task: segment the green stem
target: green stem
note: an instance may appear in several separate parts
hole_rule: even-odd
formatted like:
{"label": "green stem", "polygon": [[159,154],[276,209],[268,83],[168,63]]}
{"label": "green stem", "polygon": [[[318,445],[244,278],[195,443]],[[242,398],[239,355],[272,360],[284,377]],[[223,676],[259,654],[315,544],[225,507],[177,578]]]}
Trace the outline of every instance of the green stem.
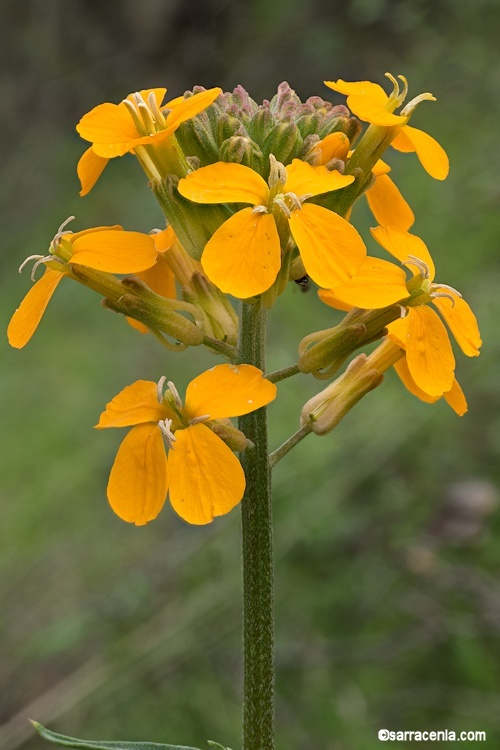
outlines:
{"label": "green stem", "polygon": [[204,345],[213,351],[220,354],[233,363],[237,358],[238,353],[236,348],[233,346],[217,339],[211,337],[205,334],[203,341]]}
{"label": "green stem", "polygon": [[300,371],[298,364],[292,366],[274,371],[265,375],[266,379],[273,383],[279,382],[294,375],[299,373]]}
{"label": "green stem", "polygon": [[296,432],[269,456],[270,467],[272,468],[293,448],[306,436],[311,433],[312,427],[308,424],[306,424]]}
{"label": "green stem", "polygon": [[[243,672],[243,750],[274,750],[274,690],[275,676],[274,653],[274,600],[271,483],[267,439],[267,411],[265,406],[239,419],[239,427],[255,446],[243,453],[242,462],[246,477],[246,489],[242,504],[243,592],[243,639],[244,643]],[[260,301],[253,305],[241,303],[240,326],[240,362],[254,365],[265,372],[266,311]]]}

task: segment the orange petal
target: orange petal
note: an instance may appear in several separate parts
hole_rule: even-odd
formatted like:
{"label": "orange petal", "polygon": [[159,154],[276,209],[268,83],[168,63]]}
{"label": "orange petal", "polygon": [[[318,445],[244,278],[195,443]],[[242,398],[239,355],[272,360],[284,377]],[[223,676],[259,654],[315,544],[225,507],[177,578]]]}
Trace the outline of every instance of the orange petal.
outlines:
{"label": "orange petal", "polygon": [[441,397],[437,396],[431,396],[421,389],[415,382],[409,370],[405,356],[394,364],[394,368],[402,382],[410,393],[426,403],[434,403]]}
{"label": "orange petal", "polygon": [[314,204],[304,203],[301,210],[294,210],[289,220],[291,232],[300,252],[306,271],[318,285],[327,288],[334,288],[348,282],[357,272],[366,255],[366,248],[359,234],[351,224],[334,212]]}
{"label": "orange petal", "polygon": [[58,284],[66,274],[55,269],[46,269],[45,273],[32,287],[22,301],[20,306],[14,313],[10,321],[7,332],[9,342],[12,347],[21,348],[29,341],[36,330],[48,304]]}
{"label": "orange petal", "polygon": [[175,432],[176,440],[168,455],[168,465],[170,480],[170,503],[179,516],[189,523],[199,525],[210,523],[214,517],[226,514],[240,502],[245,490],[245,477],[240,462],[226,444],[205,425],[200,423]]}
{"label": "orange petal", "polygon": [[97,181],[109,160],[98,155],[94,152],[92,146],[84,152],[77,165],[77,172],[81,185],[80,195],[83,196],[89,193]]}
{"label": "orange petal", "polygon": [[445,293],[453,297],[454,303],[447,297],[434,298],[433,303],[438,309],[446,322],[463,352],[468,356],[478,356],[482,342],[476,318],[467,302],[461,298],[449,289],[437,287],[432,291]]}
{"label": "orange petal", "polygon": [[[142,97],[145,102],[148,102],[149,95],[153,93],[158,107],[161,107],[164,98],[167,91],[166,87],[161,87],[157,88],[152,88],[141,90],[137,93]],[[135,102],[134,95],[135,91],[134,93],[129,94],[126,98],[133,103]]]}
{"label": "orange petal", "polygon": [[249,203],[256,205],[265,203],[269,195],[268,185],[258,173],[246,166],[236,163],[219,162],[214,164],[198,169],[180,180],[178,187],[180,194],[192,201],[200,203]]}
{"label": "orange petal", "polygon": [[406,349],[408,366],[413,379],[420,388],[431,396],[440,396],[452,388],[454,377],[455,361],[449,338],[445,327],[437,314],[428,306],[423,305],[409,308],[409,319],[407,343]]}
{"label": "orange petal", "polygon": [[345,160],[348,154],[350,147],[350,141],[346,134],[340,131],[337,131],[329,134],[313,147],[314,152],[319,152],[320,154],[321,164],[326,164],[334,158]]}
{"label": "orange petal", "polygon": [[372,169],[373,175],[377,177],[387,174],[391,171],[391,167],[387,163],[380,158],[375,164]]}
{"label": "orange petal", "polygon": [[415,221],[415,217],[412,210],[391,178],[386,174],[380,174],[376,179],[374,184],[366,193],[368,204],[375,218],[379,224],[397,229],[403,231],[408,231]]}
{"label": "orange petal", "polygon": [[164,256],[159,254],[156,264],[149,268],[136,274],[138,278],[144,281],[151,290],[163,297],[170,299],[176,299],[176,289],[175,276]]}
{"label": "orange petal", "polygon": [[456,412],[458,416],[463,416],[468,410],[467,402],[464,394],[457,380],[455,378],[454,380],[452,388],[447,392],[443,394],[445,399],[450,407]]}
{"label": "orange petal", "polygon": [[165,252],[172,247],[176,240],[176,236],[174,231],[172,227],[168,226],[167,228],[159,232],[155,232],[152,236],[155,244],[156,250],[161,253]]}
{"label": "orange petal", "polygon": [[281,250],[279,237],[273,215],[253,212],[253,208],[245,208],[232,216],[216,231],[205,247],[202,257],[202,266],[208,278],[224,292],[239,298],[248,298],[266,291],[273,283],[279,271],[281,263]]}
{"label": "orange petal", "polygon": [[406,275],[403,269],[392,263],[376,258],[367,256],[356,274],[347,284],[333,290],[338,299],[349,305],[367,309],[373,309],[382,308],[403,300],[409,296],[406,284]]}
{"label": "orange petal", "polygon": [[106,410],[101,414],[97,429],[102,429],[112,427],[122,427],[146,423],[155,423],[166,418],[172,418],[171,410],[166,406],[159,403],[157,393],[157,384],[151,381],[139,380],[125,388],[106,405]]}
{"label": "orange petal", "polygon": [[187,387],[185,405],[186,410],[191,418],[209,415],[211,419],[216,419],[247,414],[269,403],[275,399],[277,391],[276,385],[265,379],[260,369],[250,365],[240,365],[220,364],[206,371],[192,380]]}
{"label": "orange petal", "polygon": [[157,254],[153,238],[149,235],[137,232],[113,230],[88,233],[71,240],[73,252],[70,263],[75,263],[105,272],[125,274],[138,272],[150,268],[156,262]]}
{"label": "orange petal", "polygon": [[422,165],[429,175],[438,180],[444,180],[448,176],[449,170],[449,160],[447,154],[437,141],[425,132],[416,128],[406,125],[401,132],[391,144],[396,149],[404,152],[415,151]]}
{"label": "orange petal", "polygon": [[403,262],[408,261],[410,254],[422,261],[428,266],[430,279],[432,281],[435,275],[435,270],[434,263],[426,245],[420,237],[401,230],[385,226],[379,226],[370,230],[373,237],[384,249],[400,261]]}
{"label": "orange petal", "polygon": [[290,165],[286,167],[287,179],[282,192],[290,192],[294,193],[298,196],[309,195],[314,196],[340,189],[352,183],[355,178],[351,175],[342,175],[336,170],[330,171],[324,166],[313,166],[308,163],[295,158]]}
{"label": "orange petal", "polygon": [[388,338],[402,348],[406,350],[408,340],[409,318],[408,314],[404,317],[398,319],[387,326],[388,332]]}
{"label": "orange petal", "polygon": [[407,121],[407,117],[393,114],[386,109],[383,103],[371,97],[360,95],[350,95],[347,100],[347,105],[351,112],[362,120],[379,126],[388,127],[399,125],[403,125]]}
{"label": "orange petal", "polygon": [[348,82],[339,79],[336,81],[324,81],[325,85],[338,92],[347,96],[353,95],[366,96],[374,99],[383,105],[388,101],[388,97],[383,88],[379,85],[368,81]]}
{"label": "orange petal", "polygon": [[322,302],[335,309],[348,312],[347,311],[351,310],[353,306],[344,302],[337,298],[334,291],[325,289],[318,289],[318,295]]}
{"label": "orange petal", "polygon": [[167,462],[162,433],[156,425],[142,424],[132,428],[119,447],[110,475],[107,490],[108,500],[114,512],[123,520],[141,526],[157,517],[165,502],[168,486]]}
{"label": "orange petal", "polygon": [[166,105],[174,108],[167,116],[167,131],[173,132],[185,121],[195,116],[204,110],[213,103],[222,92],[220,88],[216,87],[193,95],[185,99],[180,100],[177,98]]}
{"label": "orange petal", "polygon": [[125,104],[104,103],[95,107],[88,113],[84,115],[76,127],[77,131],[83,139],[98,144],[120,145],[138,138],[139,134],[131,116]]}

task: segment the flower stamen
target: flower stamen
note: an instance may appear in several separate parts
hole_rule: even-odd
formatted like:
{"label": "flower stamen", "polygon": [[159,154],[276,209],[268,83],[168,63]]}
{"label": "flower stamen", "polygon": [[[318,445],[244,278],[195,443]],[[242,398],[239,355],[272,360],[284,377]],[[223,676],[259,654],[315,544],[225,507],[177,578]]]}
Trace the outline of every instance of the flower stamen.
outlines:
{"label": "flower stamen", "polygon": [[455,299],[451,294],[445,293],[436,292],[432,292],[429,296],[434,299],[439,297],[448,298],[452,303],[452,307],[454,307],[455,303]]}
{"label": "flower stamen", "polygon": [[432,283],[430,288],[442,288],[447,289],[452,292],[460,298],[462,298],[462,294],[456,290],[456,289],[449,285],[445,284],[436,283]]}
{"label": "flower stamen", "polygon": [[157,384],[157,397],[160,404],[164,403],[163,402],[163,390],[166,379],[166,376],[162,376],[159,380]]}
{"label": "flower stamen", "polygon": [[403,265],[408,266],[413,265],[417,267],[419,271],[421,276],[425,279],[430,279],[430,272],[429,267],[426,263],[415,256],[409,255],[407,260],[400,263]]}
{"label": "flower stamen", "polygon": [[189,425],[193,425],[204,422],[210,419],[210,415],[203,415],[201,416],[195,417],[190,420],[189,421]]}
{"label": "flower stamen", "polygon": [[158,426],[163,434],[169,448],[173,448],[173,444],[176,440],[174,433],[171,430],[172,420],[167,418],[163,420],[159,420]]}
{"label": "flower stamen", "polygon": [[176,387],[172,381],[168,381],[167,384],[168,388],[172,394],[174,399],[175,404],[178,409],[182,409],[183,407],[182,401],[176,388]]}

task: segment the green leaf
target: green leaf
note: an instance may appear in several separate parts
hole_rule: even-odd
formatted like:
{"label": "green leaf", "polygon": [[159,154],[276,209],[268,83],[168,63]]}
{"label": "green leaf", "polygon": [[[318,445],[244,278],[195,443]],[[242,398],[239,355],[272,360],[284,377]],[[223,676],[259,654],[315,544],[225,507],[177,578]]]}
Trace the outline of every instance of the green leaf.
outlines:
{"label": "green leaf", "polygon": [[207,740],[208,745],[209,745],[216,750],[231,750],[231,749],[221,745],[221,744],[211,740]]}
{"label": "green leaf", "polygon": [[73,748],[79,748],[83,750],[199,750],[201,749],[185,746],[144,742],[112,741],[88,741],[69,737],[52,732],[36,722],[32,721],[34,727],[43,738],[55,744]]}

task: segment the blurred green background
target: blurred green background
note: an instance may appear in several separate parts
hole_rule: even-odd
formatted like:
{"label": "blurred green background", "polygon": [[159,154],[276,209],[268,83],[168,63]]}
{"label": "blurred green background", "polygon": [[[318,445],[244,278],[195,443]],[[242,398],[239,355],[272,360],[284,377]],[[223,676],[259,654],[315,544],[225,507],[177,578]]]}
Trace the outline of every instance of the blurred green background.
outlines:
{"label": "blurred green background", "polygon": [[[394,177],[418,216],[414,231],[425,239],[438,264],[438,279],[462,289],[478,316],[485,344],[479,361],[459,357],[458,375],[471,411],[460,420],[444,403],[428,407],[407,394],[392,373],[326,438],[309,437],[275,470],[278,749],[370,750],[379,747],[377,729],[486,730],[488,748],[500,747],[500,521],[498,509],[500,430],[499,396],[500,242],[498,122],[500,116],[499,1],[458,3],[451,0],[249,1],[115,0],[3,0],[0,6],[2,125],[2,329],[30,285],[28,272],[16,274],[26,255],[44,252],[59,223],[75,213],[75,228],[115,222],[143,232],[161,224],[161,216],[132,157],[111,164],[89,197],[79,199],[75,165],[85,147],[73,129],[80,116],[101,101],[120,101],[129,91],[167,84],[172,97],[195,85],[245,86],[255,99],[269,98],[284,79],[304,98],[316,94],[342,102],[322,85],[323,79],[370,79],[383,83],[385,70],[408,76],[411,96],[430,90],[439,101],[420,106],[413,124],[429,131],[447,148],[453,169],[446,183],[433,182],[414,157],[390,153]],[[91,431],[106,402],[133,379],[168,375],[180,387],[216,359],[198,349],[170,356],[100,306],[98,297],[80,286],[62,282],[33,341],[19,353],[2,344],[0,470],[0,749],[41,749],[26,720],[32,717],[60,732],[87,737],[201,744],[208,737],[238,749],[240,712],[240,559],[238,510],[207,528],[186,527],[167,506],[156,521],[143,529],[129,526],[111,514],[105,498],[106,477],[120,438],[118,431]],[[269,369],[292,364],[300,337],[332,324],[334,312],[320,305],[315,295],[291,287],[271,315]],[[302,403],[320,388],[311,376],[285,381],[271,410],[273,448],[295,430]],[[373,252],[367,229],[373,221],[361,206],[354,216]]]}

